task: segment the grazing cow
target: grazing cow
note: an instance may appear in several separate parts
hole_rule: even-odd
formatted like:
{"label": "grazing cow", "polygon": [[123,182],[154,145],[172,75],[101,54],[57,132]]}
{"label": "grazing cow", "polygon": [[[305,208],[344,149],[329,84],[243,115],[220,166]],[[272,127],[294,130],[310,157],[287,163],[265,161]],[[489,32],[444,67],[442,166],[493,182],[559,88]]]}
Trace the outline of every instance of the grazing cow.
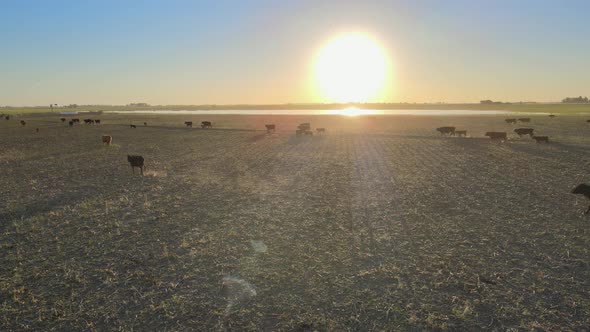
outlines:
{"label": "grazing cow", "polygon": [[517,123],[517,119],[513,118],[508,118],[510,119],[505,119],[505,122],[509,124],[513,124]]}
{"label": "grazing cow", "polygon": [[296,136],[301,136],[303,133],[303,131],[299,129],[297,130],[296,131]]}
{"label": "grazing cow", "polygon": [[201,123],[201,127],[204,128],[212,128],[212,123],[209,121],[202,121]]}
{"label": "grazing cow", "polygon": [[95,121],[94,119],[95,124],[100,124],[101,122],[101,120],[100,119],[96,119]]}
{"label": "grazing cow", "polygon": [[549,116],[550,118],[554,118],[556,116],[554,114],[550,114]]}
{"label": "grazing cow", "polygon": [[[587,198],[590,199],[590,186],[585,184],[581,184],[579,185],[570,192],[574,194],[579,194],[583,195]],[[586,210],[584,214],[588,214],[590,211],[590,205],[587,210]]]}
{"label": "grazing cow", "polygon": [[311,126],[310,127],[310,123],[303,123],[298,126],[298,129],[303,131],[310,130]]}
{"label": "grazing cow", "polygon": [[147,122],[144,122],[144,126],[147,126]]}
{"label": "grazing cow", "polygon": [[517,128],[513,131],[521,137],[524,135],[528,135],[532,138],[534,134],[534,129],[532,128]]}
{"label": "grazing cow", "polygon": [[448,134],[454,136],[455,134],[455,127],[450,127],[446,126],[448,127],[440,127],[435,129],[441,133],[441,135],[443,135]]}
{"label": "grazing cow", "polygon": [[136,128],[136,125],[130,124],[130,128]]}
{"label": "grazing cow", "polygon": [[326,130],[325,128],[316,128],[316,130],[318,133],[319,134],[323,134],[327,131]]}
{"label": "grazing cow", "polygon": [[183,123],[188,127],[192,127],[193,122],[191,121],[187,121]]}
{"label": "grazing cow", "polygon": [[90,119],[86,119],[82,120],[88,125],[90,124],[94,124],[94,120]]}
{"label": "grazing cow", "polygon": [[140,168],[141,174],[142,175],[143,175],[144,163],[144,158],[141,156],[133,155],[129,155],[128,154],[127,159],[131,166],[133,172],[134,174],[134,168],[136,167]]}
{"label": "grazing cow", "polygon": [[274,132],[276,128],[275,124],[266,124],[265,126],[267,130],[267,134],[268,133]]}
{"label": "grazing cow", "polygon": [[26,123],[24,120],[21,120],[20,123],[23,127],[27,124]]}
{"label": "grazing cow", "polygon": [[69,126],[72,127],[74,125],[74,121],[69,121]]}
{"label": "grazing cow", "polygon": [[459,131],[455,131],[455,135],[459,137],[464,136],[462,137],[466,137],[467,131],[465,130],[461,130]]}
{"label": "grazing cow", "polygon": [[507,133],[505,132],[487,132],[486,131],[485,136],[489,137],[493,140],[506,140],[507,138]]}
{"label": "grazing cow", "polygon": [[531,121],[531,119],[529,118],[518,118],[518,121],[523,122],[527,122],[527,123]]}
{"label": "grazing cow", "polygon": [[103,135],[102,138],[102,142],[107,145],[111,145],[112,141],[112,136],[108,135]]}
{"label": "grazing cow", "polygon": [[307,131],[304,131],[304,134],[307,136],[313,136],[313,131],[309,130],[305,130]]}
{"label": "grazing cow", "polygon": [[71,120],[75,123],[79,123],[80,121],[80,119],[78,118],[76,118]]}
{"label": "grazing cow", "polygon": [[536,140],[537,143],[543,143],[541,142],[549,143],[549,137],[547,136],[532,136],[532,138]]}
{"label": "grazing cow", "polygon": [[67,121],[66,120],[66,118],[61,118],[60,120],[63,122]]}

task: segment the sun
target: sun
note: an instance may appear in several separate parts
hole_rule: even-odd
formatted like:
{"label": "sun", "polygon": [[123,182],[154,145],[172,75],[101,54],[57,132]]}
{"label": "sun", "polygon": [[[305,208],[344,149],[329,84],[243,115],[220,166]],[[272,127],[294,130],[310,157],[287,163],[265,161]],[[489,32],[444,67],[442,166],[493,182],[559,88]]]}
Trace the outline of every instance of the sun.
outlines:
{"label": "sun", "polygon": [[330,102],[369,102],[377,98],[384,88],[387,76],[388,66],[387,56],[376,40],[367,35],[359,33],[351,33],[339,36],[331,40],[319,51],[315,63],[314,71],[316,84],[322,98]]}

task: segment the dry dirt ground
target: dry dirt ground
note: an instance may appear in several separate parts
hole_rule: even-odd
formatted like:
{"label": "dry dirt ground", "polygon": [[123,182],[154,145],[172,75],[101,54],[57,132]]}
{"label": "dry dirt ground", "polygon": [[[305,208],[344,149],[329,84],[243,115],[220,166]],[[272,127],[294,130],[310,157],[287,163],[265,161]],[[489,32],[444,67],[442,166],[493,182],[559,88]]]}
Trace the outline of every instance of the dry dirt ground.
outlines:
{"label": "dry dirt ground", "polygon": [[[502,116],[432,117],[408,116],[254,116],[100,115],[103,124],[67,127],[55,116],[29,115],[0,122],[0,330],[138,330],[294,330],[298,331],[457,330],[588,330],[590,313],[590,218],[582,214],[589,202],[568,192],[577,184],[590,181],[590,125],[580,116],[534,117],[529,125],[553,141],[544,145],[510,133],[508,142],[493,142],[483,137],[485,131],[513,131]],[[324,136],[295,137],[294,128],[303,121],[328,130]],[[143,154],[147,167],[145,176],[132,174],[125,155]],[[434,128],[449,124],[468,131],[468,138],[440,137]],[[212,120],[214,129],[185,128],[182,122]],[[264,123],[276,123],[277,133],[266,135]],[[102,145],[102,134],[113,135],[113,146]],[[24,128],[17,121],[27,120]]]}

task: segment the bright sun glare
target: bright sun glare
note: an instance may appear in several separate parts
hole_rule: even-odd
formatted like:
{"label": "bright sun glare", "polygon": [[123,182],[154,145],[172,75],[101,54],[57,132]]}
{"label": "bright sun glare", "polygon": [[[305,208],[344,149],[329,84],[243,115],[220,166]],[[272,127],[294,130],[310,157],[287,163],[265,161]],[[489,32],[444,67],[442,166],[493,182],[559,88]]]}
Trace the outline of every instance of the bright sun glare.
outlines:
{"label": "bright sun glare", "polygon": [[384,51],[374,39],[367,35],[355,33],[338,36],[331,40],[320,50],[315,63],[315,78],[322,97],[331,102],[367,102],[379,95],[385,84],[387,69],[387,58]]}

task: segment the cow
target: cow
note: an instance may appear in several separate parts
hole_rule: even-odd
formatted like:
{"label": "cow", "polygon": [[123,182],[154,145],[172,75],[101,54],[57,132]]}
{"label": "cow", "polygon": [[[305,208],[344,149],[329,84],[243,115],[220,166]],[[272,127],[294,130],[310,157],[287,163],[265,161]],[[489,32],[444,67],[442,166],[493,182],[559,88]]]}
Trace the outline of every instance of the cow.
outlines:
{"label": "cow", "polygon": [[147,126],[147,122],[144,122],[144,126]]}
{"label": "cow", "polygon": [[275,132],[276,127],[275,124],[267,124],[265,125],[267,132],[268,133]]}
{"label": "cow", "polygon": [[[574,194],[579,194],[583,195],[587,198],[590,199],[590,186],[585,184],[581,184],[579,185],[570,192]],[[587,210],[583,213],[587,215],[590,211],[590,205]]]}
{"label": "cow", "polygon": [[508,118],[510,119],[505,119],[505,122],[509,124],[513,124],[517,123],[517,119],[513,118]]}
{"label": "cow", "polygon": [[204,128],[212,128],[212,123],[209,121],[202,121],[201,123],[201,127]]}
{"label": "cow", "polygon": [[549,116],[550,118],[554,118],[556,116],[554,114],[550,114]]}
{"label": "cow", "polygon": [[85,119],[83,120],[85,124],[89,125],[90,124],[94,124],[94,120],[90,119]]}
{"label": "cow", "polygon": [[128,162],[129,162],[133,172],[134,174],[134,171],[135,167],[141,168],[140,169],[141,175],[143,175],[144,163],[144,159],[142,156],[134,155],[128,155],[127,158]]}
{"label": "cow", "polygon": [[61,122],[65,122],[66,120],[66,118],[61,118],[61,120],[60,118]]}
{"label": "cow", "polygon": [[95,121],[94,119],[95,124],[100,124],[101,122],[101,120],[100,119],[96,119]]}
{"label": "cow", "polygon": [[590,120],[586,120],[587,123],[590,123]]}
{"label": "cow", "polygon": [[5,117],[5,120],[9,120],[10,118],[9,114],[8,116],[7,114]]}
{"label": "cow", "polygon": [[549,143],[549,137],[547,136],[532,136],[532,138],[536,140],[537,143],[543,143],[541,142]]}
{"label": "cow", "polygon": [[505,132],[487,132],[486,131],[485,136],[489,137],[493,140],[506,140],[507,138],[507,133]]}
{"label": "cow", "polygon": [[183,123],[188,127],[192,127],[193,122],[191,121],[187,121]]}
{"label": "cow", "polygon": [[136,128],[136,125],[130,124],[130,128]]}
{"label": "cow", "polygon": [[528,135],[532,138],[534,135],[534,129],[532,128],[518,128],[514,129],[514,132],[520,136],[518,137],[522,137],[524,135]]}
{"label": "cow", "polygon": [[327,131],[326,130],[325,128],[316,128],[316,130],[318,133],[319,134],[323,134]]}
{"label": "cow", "polygon": [[529,118],[518,118],[518,121],[523,122],[527,122],[527,123],[531,121],[531,119]]}
{"label": "cow", "polygon": [[70,127],[74,126],[74,121],[72,121],[70,120],[68,124],[69,124]]}
{"label": "cow", "polygon": [[310,123],[303,123],[298,126],[298,129],[303,131],[310,130],[311,126],[310,127]]}
{"label": "cow", "polygon": [[436,131],[439,131],[441,134],[441,136],[447,134],[454,136],[455,134],[455,127],[450,127],[446,126],[448,127],[442,127],[436,128]]}
{"label": "cow", "polygon": [[75,123],[79,123],[80,121],[80,119],[78,118],[76,118],[71,120]]}
{"label": "cow", "polygon": [[455,131],[455,135],[459,137],[464,136],[462,137],[466,137],[467,133],[467,131],[465,130],[461,130],[459,131]]}
{"label": "cow", "polygon": [[36,133],[39,133],[39,128],[36,128]]}
{"label": "cow", "polygon": [[107,145],[111,145],[112,141],[112,136],[108,135],[103,135],[102,138],[102,142]]}
{"label": "cow", "polygon": [[24,120],[21,120],[20,123],[23,127],[27,124],[26,123]]}
{"label": "cow", "polygon": [[307,131],[304,131],[304,134],[307,136],[313,136],[313,131],[309,130],[305,130]]}

